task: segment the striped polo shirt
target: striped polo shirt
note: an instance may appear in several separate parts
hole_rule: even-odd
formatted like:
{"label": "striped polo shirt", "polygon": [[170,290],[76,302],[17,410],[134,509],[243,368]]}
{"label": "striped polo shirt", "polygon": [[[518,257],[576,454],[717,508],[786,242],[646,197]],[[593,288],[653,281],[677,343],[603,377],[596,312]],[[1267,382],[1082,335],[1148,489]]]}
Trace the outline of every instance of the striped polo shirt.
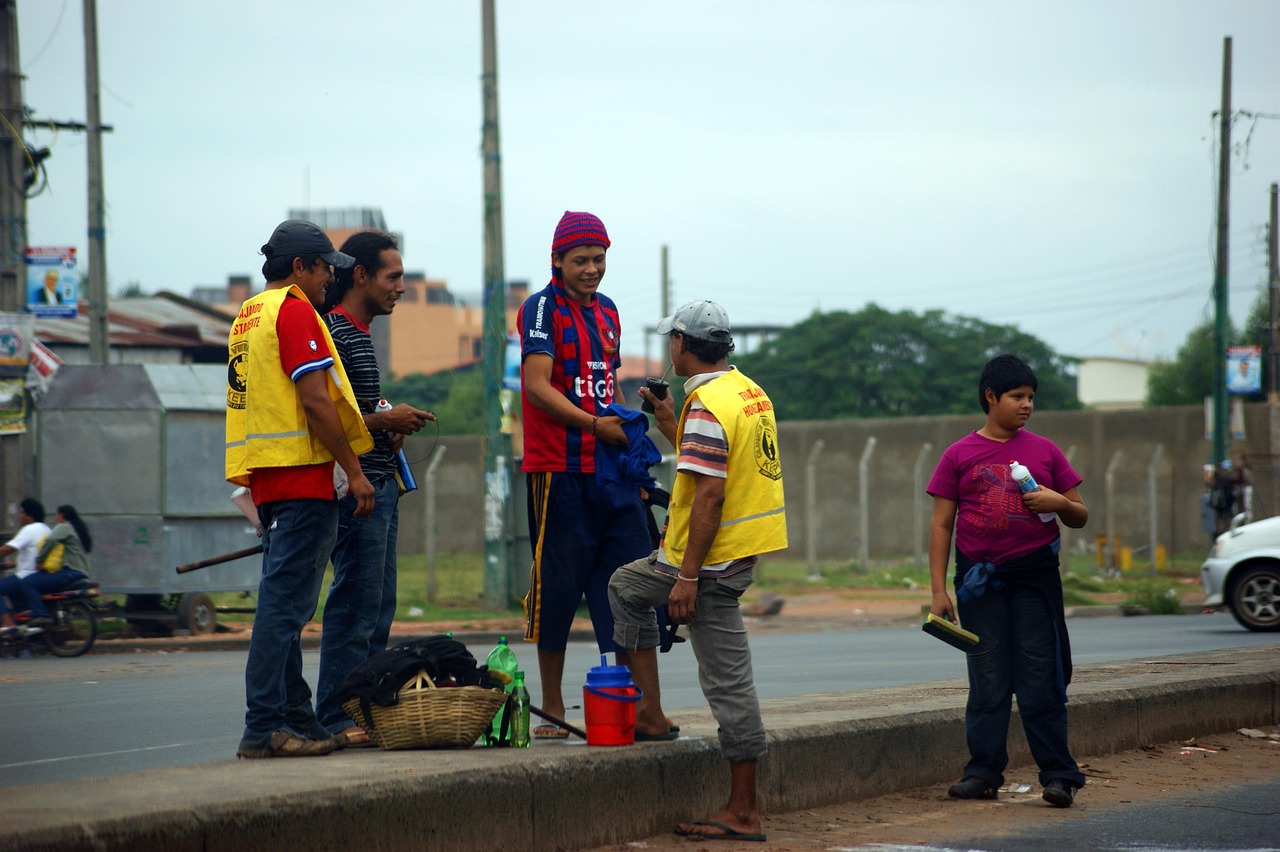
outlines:
{"label": "striped polo shirt", "polygon": [[[362,414],[372,413],[381,397],[380,384],[380,371],[368,325],[353,317],[341,304],[324,317]],[[378,430],[369,430],[375,442],[373,449],[359,457],[361,470],[372,483],[381,481],[395,473],[395,460],[390,447],[388,433]]]}

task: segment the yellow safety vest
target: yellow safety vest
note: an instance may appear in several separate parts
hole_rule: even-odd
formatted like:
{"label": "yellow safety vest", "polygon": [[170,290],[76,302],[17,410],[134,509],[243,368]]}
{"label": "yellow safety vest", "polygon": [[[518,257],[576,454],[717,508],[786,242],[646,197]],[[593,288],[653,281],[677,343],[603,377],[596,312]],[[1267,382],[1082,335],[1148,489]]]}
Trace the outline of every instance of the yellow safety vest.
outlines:
{"label": "yellow safety vest", "polygon": [[[275,324],[285,297],[307,298],[295,284],[285,288],[268,289],[244,302],[229,337],[225,472],[229,483],[248,486],[249,471],[259,468],[303,466],[333,461],[333,456],[311,431],[295,382],[281,369],[279,341]],[[334,358],[334,365],[327,370],[328,393],[340,416],[346,438],[356,455],[368,452],[374,441],[364,424],[348,380],[325,323],[317,322],[318,329]]]}
{"label": "yellow safety vest", "polygon": [[[764,390],[738,370],[731,371],[700,386],[686,397],[679,424],[676,446],[682,445],[685,421],[692,403],[696,398],[717,419],[726,432],[729,450],[725,496],[720,527],[704,564],[714,564],[787,548],[787,540],[782,475],[777,444],[777,427],[772,404]],[[688,541],[690,513],[695,491],[693,476],[678,471],[670,499],[665,549],[670,564],[680,566]]]}

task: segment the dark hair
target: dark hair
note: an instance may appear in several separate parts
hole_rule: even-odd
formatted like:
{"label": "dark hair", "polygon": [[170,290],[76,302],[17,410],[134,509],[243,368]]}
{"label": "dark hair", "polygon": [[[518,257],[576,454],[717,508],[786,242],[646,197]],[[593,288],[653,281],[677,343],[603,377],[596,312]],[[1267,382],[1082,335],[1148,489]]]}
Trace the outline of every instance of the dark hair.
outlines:
{"label": "dark hair", "polygon": [[1003,354],[988,361],[984,367],[979,382],[979,400],[984,413],[989,413],[989,404],[985,395],[987,389],[991,390],[997,400],[1007,391],[1024,386],[1030,386],[1034,392],[1037,388],[1037,381],[1034,371],[1018,357],[1011,354]]}
{"label": "dark hair", "polygon": [[717,364],[735,350],[735,345],[731,339],[725,342],[718,342],[695,338],[681,332],[672,332],[672,334],[680,334],[684,340],[686,350],[700,361],[707,364]]}
{"label": "dark hair", "polygon": [[382,253],[388,249],[399,250],[397,238],[389,233],[374,230],[357,232],[349,237],[338,250],[355,258],[355,264],[348,269],[335,268],[336,283],[328,289],[324,304],[319,311],[322,315],[329,312],[339,303],[354,284],[355,267],[363,267],[368,275],[375,276],[383,264]]}
{"label": "dark hair", "polygon": [[309,269],[313,268],[322,258],[319,254],[307,254],[297,255],[293,254],[271,255],[269,246],[264,245],[261,250],[267,258],[262,267],[262,273],[267,283],[284,280],[292,274],[293,260],[296,256],[302,259],[304,268]]}
{"label": "dark hair", "polygon": [[72,526],[86,553],[91,552],[92,548],[92,538],[87,526],[74,507],[68,504],[58,505],[56,512],[63,516],[64,520]]}
{"label": "dark hair", "polygon": [[32,498],[23,498],[19,504],[23,513],[34,519],[35,522],[44,522],[45,518],[45,510],[42,503]]}

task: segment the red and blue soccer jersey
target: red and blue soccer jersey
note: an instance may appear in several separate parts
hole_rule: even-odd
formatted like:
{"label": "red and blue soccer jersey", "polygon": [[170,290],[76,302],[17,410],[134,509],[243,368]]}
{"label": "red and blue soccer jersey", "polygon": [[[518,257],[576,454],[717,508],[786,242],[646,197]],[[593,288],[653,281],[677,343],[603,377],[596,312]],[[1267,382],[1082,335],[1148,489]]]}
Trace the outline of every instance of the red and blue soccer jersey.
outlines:
{"label": "red and blue soccer jersey", "polygon": [[[572,302],[554,282],[527,299],[520,309],[517,320],[521,335],[522,385],[524,378],[524,365],[531,354],[546,354],[553,358],[551,386],[584,411],[597,416],[613,401],[616,389],[615,372],[619,365],[620,318],[615,305],[607,296],[597,294],[589,307]],[[595,437],[589,431],[571,427],[532,405],[522,392],[524,440],[523,472],[594,472]]]}

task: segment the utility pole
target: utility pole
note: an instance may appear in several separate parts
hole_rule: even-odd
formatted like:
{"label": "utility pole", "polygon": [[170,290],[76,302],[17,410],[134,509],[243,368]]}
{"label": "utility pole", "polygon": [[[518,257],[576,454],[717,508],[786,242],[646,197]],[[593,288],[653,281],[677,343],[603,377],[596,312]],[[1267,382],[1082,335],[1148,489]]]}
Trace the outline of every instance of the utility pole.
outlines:
{"label": "utility pole", "polygon": [[1280,262],[1278,258],[1278,238],[1277,195],[1278,187],[1277,183],[1271,183],[1270,190],[1268,253],[1269,263],[1269,320],[1268,401],[1271,406],[1280,405],[1280,331]]}
{"label": "utility pole", "polygon": [[0,311],[18,312],[24,304],[26,251],[26,201],[24,180],[26,149],[23,139],[24,116],[17,21],[16,0],[0,0],[0,116],[4,117],[0,131],[0,168],[8,177],[0,182]]}
{"label": "utility pole", "polygon": [[85,50],[87,144],[89,269],[88,276],[89,316],[89,352],[91,363],[99,366],[108,364],[107,294],[106,290],[105,229],[100,103],[100,91],[98,73],[98,50],[96,20],[96,0],[83,0],[83,18]]}
{"label": "utility pole", "polygon": [[1228,299],[1229,235],[1229,173],[1230,163],[1232,38],[1224,37],[1222,100],[1220,115],[1219,170],[1217,224],[1217,241],[1214,283],[1215,327],[1213,358],[1214,417],[1212,462],[1217,465],[1228,459],[1228,402],[1226,390],[1226,353],[1229,322]]}
{"label": "utility pole", "polygon": [[484,601],[491,607],[504,608],[511,604],[511,588],[507,510],[510,500],[511,478],[508,471],[510,440],[501,430],[501,392],[506,343],[506,287],[503,254],[500,151],[498,116],[495,18],[494,0],[482,0],[482,43],[483,65],[482,82],[483,116],[482,145],[484,190],[484,328],[482,347],[484,369],[485,525]]}
{"label": "utility pole", "polygon": [[[1273,182],[1270,188],[1268,256],[1269,260],[1269,305],[1270,311],[1268,365],[1268,402],[1270,446],[1274,457],[1275,448],[1280,445],[1280,321],[1280,241],[1280,218],[1277,211],[1278,184]],[[1280,473],[1273,461],[1273,495],[1272,506],[1280,506]]]}

